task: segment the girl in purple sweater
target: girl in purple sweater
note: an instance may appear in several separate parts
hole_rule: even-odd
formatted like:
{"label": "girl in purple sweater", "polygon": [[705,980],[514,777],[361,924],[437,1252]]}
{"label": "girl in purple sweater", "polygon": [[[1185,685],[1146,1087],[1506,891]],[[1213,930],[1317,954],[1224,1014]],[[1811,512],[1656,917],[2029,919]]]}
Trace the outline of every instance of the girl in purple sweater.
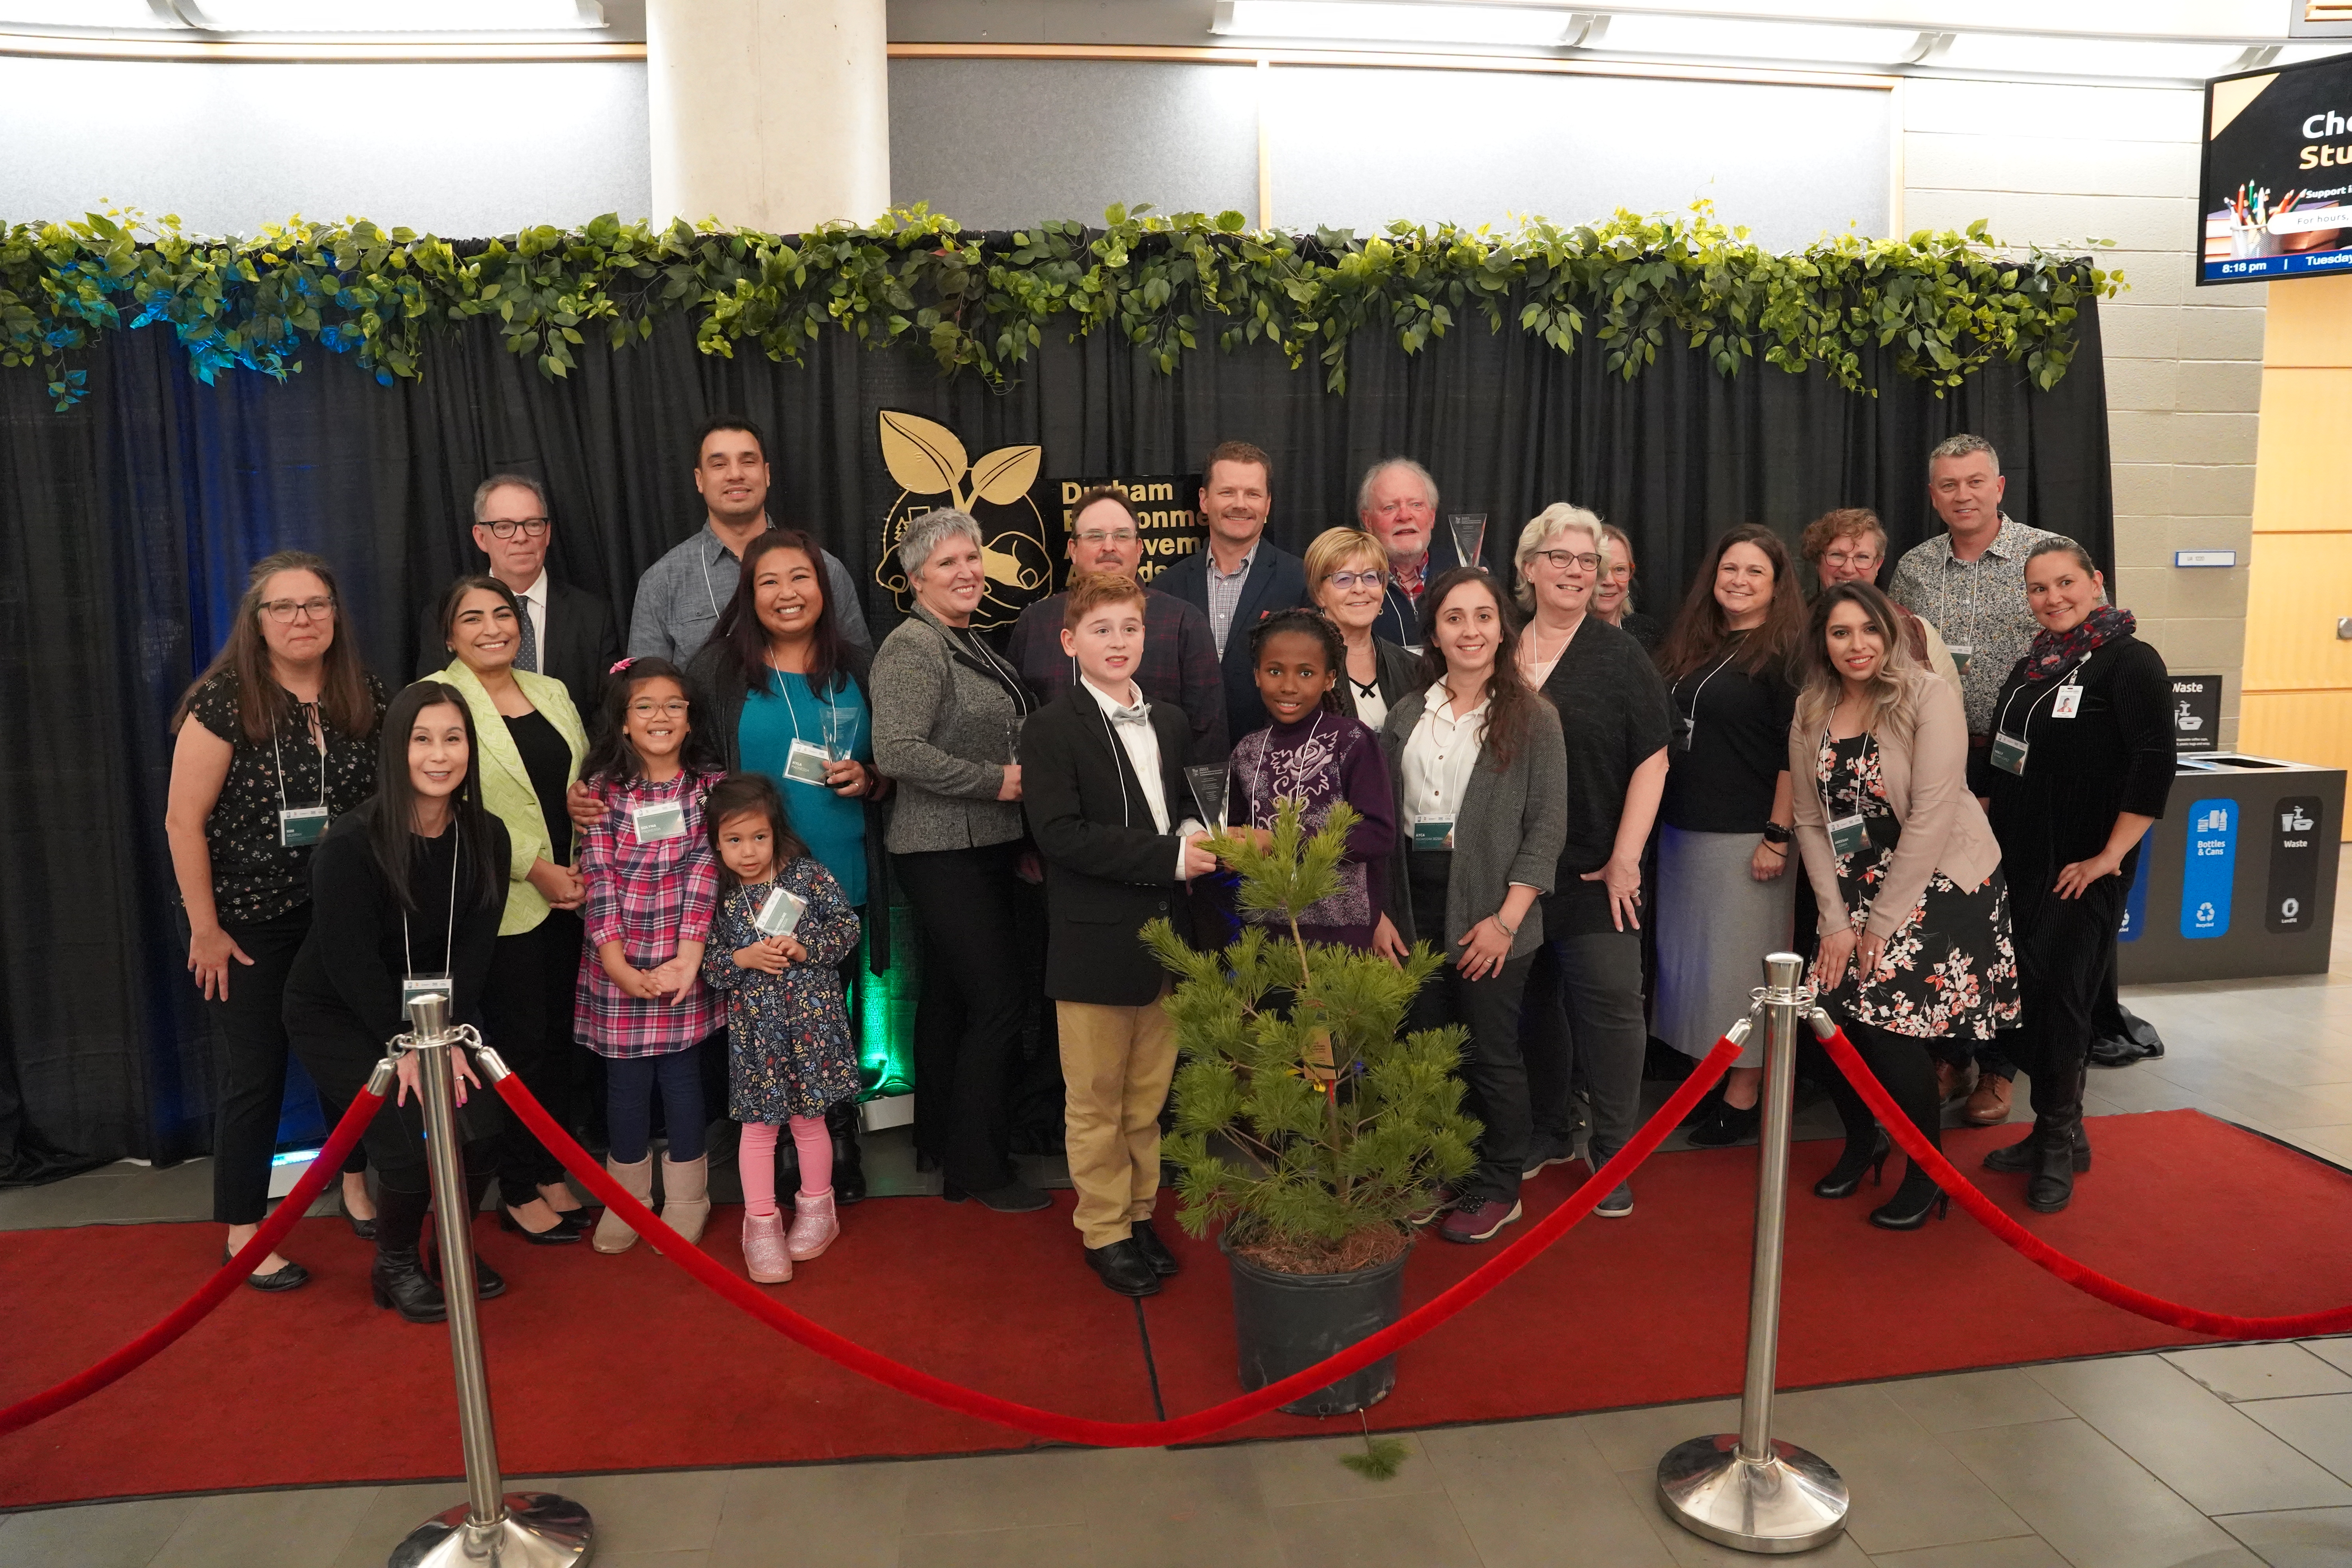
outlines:
{"label": "girl in purple sweater", "polygon": [[[1305,802],[1304,826],[1310,834],[1322,826],[1335,803],[1344,800],[1359,814],[1339,870],[1340,890],[1307,909],[1298,925],[1303,940],[1370,950],[1381,914],[1396,827],[1389,773],[1373,731],[1339,708],[1334,689],[1346,655],[1339,631],[1314,611],[1291,610],[1266,616],[1250,630],[1255,683],[1273,723],[1241,739],[1228,762],[1232,829],[1267,844],[1281,801],[1297,796]],[[1273,918],[1245,910],[1241,919],[1264,922]]]}

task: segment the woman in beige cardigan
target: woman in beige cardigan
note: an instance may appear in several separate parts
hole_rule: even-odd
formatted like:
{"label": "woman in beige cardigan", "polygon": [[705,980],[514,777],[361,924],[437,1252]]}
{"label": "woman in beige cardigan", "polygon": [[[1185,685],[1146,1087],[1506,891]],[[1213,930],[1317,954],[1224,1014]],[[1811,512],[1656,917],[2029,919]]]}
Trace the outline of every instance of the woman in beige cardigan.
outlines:
{"label": "woman in beige cardigan", "polygon": [[[1966,779],[1969,736],[1957,693],[1911,657],[1896,608],[1871,584],[1849,581],[1826,589],[1815,603],[1802,655],[1807,674],[1789,740],[1795,833],[1820,910],[1815,985],[1871,1069],[1930,1142],[1939,1142],[1940,1102],[1928,1040],[1981,1042],[2019,1019],[2019,988],[1999,847]],[[1844,1154],[1813,1191],[1826,1199],[1851,1196],[1865,1171],[1882,1173],[1889,1142],[1841,1072],[1825,1072],[1847,1132]],[[1873,1225],[1914,1229],[1947,1206],[1945,1197],[1915,1163],[1894,1197],[1869,1215]]]}
{"label": "woman in beige cardigan", "polygon": [[[520,641],[520,608],[510,588],[494,577],[474,576],[457,580],[443,596],[439,626],[453,659],[436,678],[459,690],[468,705],[482,756],[475,762],[485,807],[506,825],[510,843],[509,882],[489,982],[481,999],[488,1043],[561,1120],[574,1121],[582,1088],[572,1029],[572,992],[583,946],[579,910],[585,891],[573,867],[573,830],[565,808],[565,790],[578,777],[587,742],[581,719],[560,680],[514,667]],[[557,1161],[518,1120],[509,1119],[499,1141],[503,1227],[539,1246],[576,1242],[586,1218]],[[420,973],[438,967],[441,955],[419,953],[411,958]]]}

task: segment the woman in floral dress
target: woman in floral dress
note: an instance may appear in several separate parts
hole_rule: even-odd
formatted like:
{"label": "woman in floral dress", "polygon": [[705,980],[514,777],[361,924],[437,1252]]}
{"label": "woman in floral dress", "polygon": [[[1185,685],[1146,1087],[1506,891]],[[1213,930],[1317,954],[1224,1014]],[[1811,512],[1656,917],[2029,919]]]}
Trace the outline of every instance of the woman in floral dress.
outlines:
{"label": "woman in floral dress", "polygon": [[[2020,993],[1999,846],[1967,782],[1968,740],[1964,712],[1953,690],[1909,655],[1894,606],[1876,587],[1857,581],[1829,588],[1815,604],[1803,652],[1808,675],[1789,739],[1795,832],[1821,912],[1814,984],[1874,1073],[1931,1143],[1939,1142],[1940,1106],[1929,1041],[1980,1042],[2018,1022]],[[1822,1061],[1847,1133],[1844,1154],[1813,1190],[1826,1199],[1853,1195],[1864,1172],[1881,1173],[1889,1144],[1855,1089]],[[1885,1228],[1913,1229],[1947,1207],[1945,1196],[1915,1163],[1892,1198],[1868,1217]]]}

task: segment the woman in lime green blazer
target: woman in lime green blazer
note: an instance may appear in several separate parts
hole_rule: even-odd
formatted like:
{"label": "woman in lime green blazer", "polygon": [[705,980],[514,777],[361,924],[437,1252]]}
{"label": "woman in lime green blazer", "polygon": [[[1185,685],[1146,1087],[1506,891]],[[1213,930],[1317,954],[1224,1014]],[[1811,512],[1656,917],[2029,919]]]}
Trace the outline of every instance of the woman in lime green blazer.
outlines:
{"label": "woman in lime green blazer", "polygon": [[[573,867],[572,825],[563,806],[566,789],[577,777],[587,742],[582,720],[559,680],[513,667],[521,644],[521,608],[511,590],[492,576],[458,579],[443,597],[439,625],[453,661],[436,678],[458,690],[471,712],[481,756],[476,763],[486,805],[507,827],[511,845],[510,880],[483,1012],[489,1043],[562,1121],[576,1125],[587,1066],[572,1038],[572,994],[583,937],[579,915],[585,890]],[[576,1241],[584,1231],[579,1201],[563,1181],[560,1163],[520,1121],[509,1118],[501,1135],[499,1165],[504,1226],[544,1246]],[[436,973],[439,954],[411,954],[417,973]]]}

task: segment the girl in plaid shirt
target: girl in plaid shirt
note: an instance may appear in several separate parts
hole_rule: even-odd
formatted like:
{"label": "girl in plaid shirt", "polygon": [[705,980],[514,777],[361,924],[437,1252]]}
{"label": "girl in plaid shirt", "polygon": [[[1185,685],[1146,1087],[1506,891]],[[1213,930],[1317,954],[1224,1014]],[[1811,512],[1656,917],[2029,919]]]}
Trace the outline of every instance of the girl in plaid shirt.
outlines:
{"label": "girl in plaid shirt", "polygon": [[[704,1103],[695,1047],[723,1023],[719,1001],[700,981],[699,967],[716,900],[716,868],[703,820],[703,795],[720,774],[706,742],[695,733],[693,706],[683,674],[666,660],[648,657],[616,665],[600,716],[599,737],[583,765],[583,777],[605,803],[604,817],[583,831],[580,870],[587,887],[585,941],[575,1002],[575,1034],[607,1062],[608,1171],[634,1197],[651,1201],[650,1115],[653,1093],[660,1092],[669,1141],[663,1161],[663,1220],[689,1241],[698,1240],[709,1213]],[[596,1226],[593,1246],[604,1254],[625,1251],[637,1237],[609,1208]]]}

